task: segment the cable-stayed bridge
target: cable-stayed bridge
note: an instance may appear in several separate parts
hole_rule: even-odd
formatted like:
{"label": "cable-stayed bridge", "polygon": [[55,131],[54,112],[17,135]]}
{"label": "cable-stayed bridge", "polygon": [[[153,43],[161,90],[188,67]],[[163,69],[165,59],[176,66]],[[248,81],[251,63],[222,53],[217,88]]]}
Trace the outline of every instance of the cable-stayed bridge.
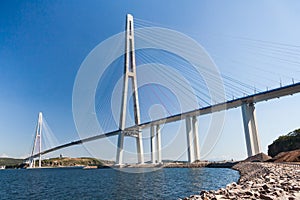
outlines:
{"label": "cable-stayed bridge", "polygon": [[[120,118],[120,123],[117,129],[61,145],[42,151],[41,148],[41,128],[42,118],[40,113],[39,117],[35,140],[40,142],[35,142],[31,156],[26,160],[30,160],[32,168],[34,159],[39,157],[39,167],[42,155],[64,148],[112,136],[118,136],[118,141],[116,163],[120,165],[123,163],[123,151],[124,137],[128,136],[136,138],[138,161],[140,163],[144,163],[144,157],[142,135],[142,130],[150,127],[151,159],[152,163],[159,163],[162,161],[161,154],[161,125],[164,124],[182,120],[185,120],[186,128],[188,161],[191,162],[202,159],[198,142],[198,124],[197,117],[201,115],[209,114],[234,108],[241,107],[243,119],[246,144],[247,148],[247,152],[249,156],[254,155],[261,152],[259,137],[256,125],[255,108],[255,104],[259,102],[294,94],[300,92],[300,83],[295,83],[277,88],[264,91],[255,91],[255,94],[245,95],[242,97],[234,97],[229,100],[225,98],[223,102],[216,102],[210,105],[201,95],[205,96],[201,90],[196,96],[204,102],[198,108],[187,110],[174,114],[168,110],[168,116],[144,122],[141,121],[141,109],[142,102],[139,97],[139,93],[137,81],[138,77],[136,65],[135,44],[135,35],[132,15],[128,15],[126,28],[125,39],[124,72],[122,82],[122,96]],[[128,109],[128,102],[130,97],[132,97],[133,121],[133,125],[129,126],[126,125],[126,117]],[[232,79],[231,77],[227,77],[227,80],[231,80],[237,84],[244,85],[243,83]],[[232,91],[242,89],[232,86]],[[36,147],[38,143],[38,152],[34,154]],[[131,89],[132,96],[127,95]],[[162,71],[156,71],[161,74],[166,73]],[[152,91],[159,100],[161,98]],[[215,77],[211,77],[212,81],[215,81]],[[144,55],[150,62],[150,58]],[[229,83],[224,82],[225,86]],[[208,76],[211,76],[210,71]],[[159,90],[161,88],[155,88]]]}

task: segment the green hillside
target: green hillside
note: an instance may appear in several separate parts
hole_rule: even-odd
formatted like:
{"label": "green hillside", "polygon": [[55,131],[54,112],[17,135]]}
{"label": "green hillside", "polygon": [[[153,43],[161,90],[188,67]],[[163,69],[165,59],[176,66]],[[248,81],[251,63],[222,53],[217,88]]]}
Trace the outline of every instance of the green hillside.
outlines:
{"label": "green hillside", "polygon": [[23,161],[23,159],[6,158],[5,158],[0,158],[0,166],[3,166],[4,165],[8,167],[11,166],[15,166],[21,164]]}
{"label": "green hillside", "polygon": [[63,157],[59,157],[57,158],[53,158],[42,160],[42,166],[49,167],[66,166],[102,166],[103,164],[103,162],[97,159],[93,158],[81,157],[83,158],[75,158]]}
{"label": "green hillside", "polygon": [[286,135],[282,136],[281,136],[277,139],[270,145],[268,147],[268,155],[272,157],[273,157],[282,152],[285,152],[300,149],[300,129],[298,129],[291,132]]}

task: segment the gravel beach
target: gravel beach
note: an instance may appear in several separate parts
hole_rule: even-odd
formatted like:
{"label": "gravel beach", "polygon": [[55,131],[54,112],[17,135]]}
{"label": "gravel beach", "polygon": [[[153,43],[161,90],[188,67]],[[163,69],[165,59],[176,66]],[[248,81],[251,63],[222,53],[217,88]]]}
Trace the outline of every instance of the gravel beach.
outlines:
{"label": "gravel beach", "polygon": [[239,171],[241,176],[238,183],[231,183],[226,186],[226,188],[222,188],[215,191],[201,191],[200,194],[194,195],[184,198],[185,200],[192,199],[203,199],[207,200],[212,199],[261,199],[270,200],[275,199],[300,200],[300,164],[262,163],[241,162],[237,164],[232,168]]}

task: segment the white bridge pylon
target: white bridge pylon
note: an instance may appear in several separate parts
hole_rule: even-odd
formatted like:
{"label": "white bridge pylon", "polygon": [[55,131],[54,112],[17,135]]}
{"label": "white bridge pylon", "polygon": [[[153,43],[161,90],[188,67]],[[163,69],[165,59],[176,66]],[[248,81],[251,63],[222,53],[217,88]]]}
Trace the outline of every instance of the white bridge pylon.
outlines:
{"label": "white bridge pylon", "polygon": [[[124,148],[123,150],[124,140],[124,136],[135,136],[136,140],[138,159],[138,163],[144,163],[144,156],[143,149],[142,134],[140,128],[137,127],[140,123],[140,113],[138,93],[136,71],[135,53],[134,42],[134,35],[133,16],[128,13],[126,23],[126,30],[125,53],[125,57],[124,70],[123,83],[122,102],[121,106],[120,123],[119,127],[121,131],[118,136],[118,142],[116,160],[117,165],[123,165],[123,156]],[[137,128],[132,130],[125,130],[126,122],[126,116],[128,96],[128,92],[129,80],[131,80],[132,89],[133,95],[133,103],[135,126],[136,124]]]}
{"label": "white bridge pylon", "polygon": [[[118,137],[116,161],[117,165],[123,165],[124,139],[125,136],[131,136],[136,138],[136,142],[138,159],[138,163],[144,163],[144,156],[142,136],[142,129],[140,126],[140,111],[138,94],[136,69],[134,37],[134,30],[133,15],[127,14],[126,24],[125,53],[125,58],[123,80],[123,86],[121,110],[120,117],[120,121]],[[245,136],[248,156],[251,156],[260,153],[260,147],[258,133],[256,125],[255,110],[253,103],[244,102],[242,105],[242,113],[244,125]],[[191,163],[197,160],[200,160],[200,151],[198,135],[198,121],[197,116],[200,115],[196,112],[185,117],[186,129],[188,162]],[[150,135],[151,161],[153,164],[162,162],[161,135],[161,131],[160,124],[155,124],[155,123],[150,126]],[[127,108],[129,80],[131,81],[133,96],[133,104],[135,125],[129,129],[126,129],[126,114]]]}
{"label": "white bridge pylon", "polygon": [[31,157],[29,159],[29,168],[35,168],[35,161],[34,154],[37,147],[38,149],[39,158],[38,156],[39,164],[38,166],[40,169],[41,165],[41,161],[42,143],[42,133],[43,117],[42,112],[39,112],[38,118],[38,122],[36,128],[35,137],[33,147],[31,153]]}

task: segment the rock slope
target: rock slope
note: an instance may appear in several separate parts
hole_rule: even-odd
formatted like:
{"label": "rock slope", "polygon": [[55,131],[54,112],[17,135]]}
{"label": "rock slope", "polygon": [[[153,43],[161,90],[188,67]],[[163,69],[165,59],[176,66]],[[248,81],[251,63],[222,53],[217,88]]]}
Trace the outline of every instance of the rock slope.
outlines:
{"label": "rock slope", "polygon": [[258,153],[260,154],[257,154],[253,156],[251,156],[244,160],[244,162],[264,162],[272,159],[273,158],[263,153]]}
{"label": "rock slope", "polygon": [[282,152],[276,155],[272,160],[272,161],[277,162],[300,162],[300,149],[297,150],[285,152]]}

